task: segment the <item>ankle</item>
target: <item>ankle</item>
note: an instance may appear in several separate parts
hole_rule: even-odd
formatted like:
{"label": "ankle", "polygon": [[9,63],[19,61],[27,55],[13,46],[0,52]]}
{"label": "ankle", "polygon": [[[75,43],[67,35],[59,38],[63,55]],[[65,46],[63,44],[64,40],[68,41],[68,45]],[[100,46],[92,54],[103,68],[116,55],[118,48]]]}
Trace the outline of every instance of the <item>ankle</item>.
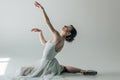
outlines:
{"label": "ankle", "polygon": [[86,70],[80,70],[80,73],[82,73],[86,72]]}

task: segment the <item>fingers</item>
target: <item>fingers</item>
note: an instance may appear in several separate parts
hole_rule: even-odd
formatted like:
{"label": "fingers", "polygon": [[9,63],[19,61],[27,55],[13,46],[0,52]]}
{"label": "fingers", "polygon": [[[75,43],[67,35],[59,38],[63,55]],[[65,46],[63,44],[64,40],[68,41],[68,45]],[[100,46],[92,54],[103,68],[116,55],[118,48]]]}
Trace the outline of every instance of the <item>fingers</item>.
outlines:
{"label": "fingers", "polygon": [[35,29],[32,29],[31,32],[37,32],[39,30]]}
{"label": "fingers", "polygon": [[42,5],[36,1],[35,1],[34,5],[39,8],[43,9]]}
{"label": "fingers", "polygon": [[30,31],[33,32],[41,32],[41,30],[37,28],[34,28]]}
{"label": "fingers", "polygon": [[34,5],[37,7],[39,7],[40,4],[39,3],[35,1]]}

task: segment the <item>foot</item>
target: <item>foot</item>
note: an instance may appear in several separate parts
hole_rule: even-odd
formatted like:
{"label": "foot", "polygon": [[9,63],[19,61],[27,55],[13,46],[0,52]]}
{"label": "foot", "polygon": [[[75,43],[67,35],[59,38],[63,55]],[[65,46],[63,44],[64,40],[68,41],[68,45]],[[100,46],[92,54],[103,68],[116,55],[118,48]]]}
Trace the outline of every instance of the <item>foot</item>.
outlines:
{"label": "foot", "polygon": [[82,74],[85,75],[97,75],[97,71],[91,70],[85,70],[87,71],[83,71]]}

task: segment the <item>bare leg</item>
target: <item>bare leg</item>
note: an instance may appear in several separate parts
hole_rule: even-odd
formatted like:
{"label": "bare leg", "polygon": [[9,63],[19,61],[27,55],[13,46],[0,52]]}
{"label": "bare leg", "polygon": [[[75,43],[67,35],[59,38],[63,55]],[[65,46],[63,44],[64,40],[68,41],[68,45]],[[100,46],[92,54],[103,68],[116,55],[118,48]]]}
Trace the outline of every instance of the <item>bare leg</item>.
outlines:
{"label": "bare leg", "polygon": [[69,66],[64,66],[64,68],[63,72],[74,73],[81,73],[86,71],[87,70],[83,70],[75,67]]}
{"label": "bare leg", "polygon": [[82,73],[84,75],[96,75],[97,73],[97,71],[91,70],[85,70],[78,68],[70,66],[64,66],[64,69],[62,73],[66,72],[69,73]]}

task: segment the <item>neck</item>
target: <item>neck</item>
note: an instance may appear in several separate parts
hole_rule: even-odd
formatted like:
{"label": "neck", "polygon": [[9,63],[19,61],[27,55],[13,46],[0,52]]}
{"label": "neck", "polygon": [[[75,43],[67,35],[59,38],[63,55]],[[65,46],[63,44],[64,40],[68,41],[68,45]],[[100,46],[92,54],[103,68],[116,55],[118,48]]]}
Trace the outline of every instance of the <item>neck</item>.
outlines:
{"label": "neck", "polygon": [[65,39],[66,36],[62,34],[61,35],[62,39]]}

